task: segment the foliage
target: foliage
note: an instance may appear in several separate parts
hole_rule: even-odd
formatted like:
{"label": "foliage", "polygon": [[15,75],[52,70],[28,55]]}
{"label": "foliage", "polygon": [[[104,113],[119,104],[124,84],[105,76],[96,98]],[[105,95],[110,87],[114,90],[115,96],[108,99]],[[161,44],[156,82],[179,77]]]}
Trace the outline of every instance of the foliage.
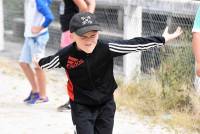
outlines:
{"label": "foliage", "polygon": [[[123,106],[125,106],[131,110],[132,110],[143,115],[157,116],[164,115],[169,112],[174,118],[170,119],[169,124],[177,126],[176,125],[188,128],[199,131],[200,125],[200,118],[193,118],[194,115],[199,115],[200,105],[200,97],[196,95],[195,96],[193,84],[194,74],[194,58],[192,53],[191,42],[191,34],[188,32],[186,32],[179,44],[175,41],[173,45],[170,44],[161,51],[160,57],[162,60],[161,65],[159,69],[154,71],[154,74],[146,75],[144,73],[142,79],[137,83],[134,81],[126,85],[121,85],[119,90],[120,94],[116,97],[119,105],[119,110]],[[182,116],[180,115],[187,115],[188,119],[186,123],[183,118],[177,118]]]}

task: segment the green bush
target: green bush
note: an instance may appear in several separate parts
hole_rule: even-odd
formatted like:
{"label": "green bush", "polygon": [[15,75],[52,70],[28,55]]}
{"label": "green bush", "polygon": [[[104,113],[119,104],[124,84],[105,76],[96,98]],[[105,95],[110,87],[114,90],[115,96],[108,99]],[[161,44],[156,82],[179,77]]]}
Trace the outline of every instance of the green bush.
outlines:
{"label": "green bush", "polygon": [[[116,97],[117,103],[120,110],[121,105],[122,106],[134,111],[140,114],[144,115],[157,116],[164,115],[169,112],[173,118],[170,119],[170,124],[174,124],[180,126],[189,128],[195,130],[199,130],[200,126],[200,117],[194,119],[194,115],[199,115],[200,105],[200,99],[194,92],[193,82],[194,78],[194,59],[192,51],[191,42],[191,35],[183,35],[183,40],[177,44],[169,45],[162,49],[160,56],[161,60],[162,58],[161,65],[159,68],[149,75],[143,75],[141,80],[138,82],[133,81],[126,85],[122,84],[119,86],[120,90],[118,90],[120,95]],[[189,119],[187,121],[180,117],[186,114]]]}
{"label": "green bush", "polygon": [[193,89],[194,66],[194,60],[190,43],[186,43],[182,42],[182,44],[175,48],[171,48],[171,56],[162,56],[163,61],[160,69],[157,73],[157,74],[161,81],[163,90],[162,94],[164,102],[164,105],[167,111],[169,109],[179,108],[181,111],[184,106],[184,108],[188,106],[190,107],[190,99],[189,95],[192,88]]}

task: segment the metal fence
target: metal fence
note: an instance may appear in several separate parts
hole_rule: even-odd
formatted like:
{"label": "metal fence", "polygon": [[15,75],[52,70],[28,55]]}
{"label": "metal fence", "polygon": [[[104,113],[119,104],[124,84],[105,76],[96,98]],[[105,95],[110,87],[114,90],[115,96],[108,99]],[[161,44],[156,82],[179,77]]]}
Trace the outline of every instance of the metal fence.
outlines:
{"label": "metal fence", "polygon": [[[144,36],[157,35],[161,35],[166,25],[170,25],[170,31],[173,31],[177,26],[181,26],[184,31],[184,35],[176,41],[172,42],[172,45],[169,45],[169,47],[161,48],[155,48],[141,53],[141,58],[139,59],[141,62],[140,70],[142,74],[154,75],[156,71],[160,72],[160,70],[168,68],[176,68],[175,73],[176,74],[175,79],[178,79],[184,77],[189,77],[189,84],[191,84],[193,80],[194,70],[194,59],[192,54],[191,45],[191,31],[196,11],[197,11],[198,3],[190,2],[186,3],[182,2],[171,1],[166,3],[161,0],[155,0],[150,2],[145,0],[139,1],[127,0],[123,1],[109,0],[97,0],[97,4],[96,13],[98,20],[101,24],[104,32],[101,33],[101,38],[118,39],[124,38],[124,21],[123,19],[125,15],[124,9],[125,7],[134,6],[132,7],[138,6],[142,7],[142,20],[141,35]],[[5,37],[6,41],[22,42],[23,40],[24,23],[23,16],[23,0],[4,0],[3,6],[4,10],[4,15]],[[59,5],[59,1],[54,1],[52,7],[53,12],[55,17],[55,21],[53,23],[49,28],[50,34],[50,38],[48,46],[55,49],[59,49],[60,38],[61,32],[60,28],[58,11]],[[115,69],[123,73],[123,57],[120,57],[115,60]],[[170,71],[163,70],[161,74],[167,76],[167,73],[174,73]],[[137,28],[137,25],[134,26]]]}

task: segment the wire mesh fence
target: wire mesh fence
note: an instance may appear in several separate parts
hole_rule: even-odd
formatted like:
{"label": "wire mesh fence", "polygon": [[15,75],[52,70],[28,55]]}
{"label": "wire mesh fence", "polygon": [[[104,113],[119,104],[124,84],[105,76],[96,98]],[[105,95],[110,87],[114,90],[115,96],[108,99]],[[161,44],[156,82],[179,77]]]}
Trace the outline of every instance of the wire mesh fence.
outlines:
{"label": "wire mesh fence", "polygon": [[[198,4],[191,4],[190,1],[185,4],[178,3],[178,5],[176,1],[168,1],[169,5],[163,5],[161,8],[162,0],[154,2],[150,6],[148,3],[144,4],[146,2],[137,2],[140,4],[136,5],[137,1],[132,1],[130,0],[122,5],[120,1],[110,0],[107,3],[103,0],[97,0],[96,16],[103,28],[103,32],[101,32],[101,38],[116,39],[120,39],[124,38],[124,29],[125,25],[124,18],[127,14],[124,12],[124,8],[128,6],[138,7],[137,6],[143,7],[142,8],[141,28],[138,24],[133,27],[141,29],[141,36],[161,35],[164,29],[168,24],[171,32],[178,26],[182,27],[184,31],[184,35],[175,41],[171,42],[172,45],[169,45],[163,48],[154,48],[147,51],[142,52],[139,60],[141,61],[140,68],[140,76],[153,75],[159,74],[160,78],[164,78],[165,84],[170,82],[170,78],[167,77],[168,75],[172,77],[176,80],[180,80],[180,78],[184,78],[181,80],[187,84],[185,85],[192,85],[193,81],[194,73],[194,59],[192,54],[191,45],[191,31],[196,11],[197,11]],[[4,10],[4,17],[5,37],[6,41],[23,42],[24,22],[24,13],[23,4],[24,0],[4,0],[3,6]],[[55,18],[54,22],[50,25],[49,29],[50,33],[50,38],[48,43],[48,47],[59,49],[60,39],[61,33],[59,21],[59,15],[58,11],[59,7],[59,1],[54,1],[52,5],[52,10],[54,14]],[[123,57],[119,57],[115,59],[115,69],[119,72],[123,74],[124,69],[124,61]],[[189,3],[190,7],[184,6]],[[180,12],[183,10],[188,12]],[[185,81],[186,77],[189,81]],[[133,18],[134,20],[139,18]],[[172,6],[174,8],[171,10]]]}

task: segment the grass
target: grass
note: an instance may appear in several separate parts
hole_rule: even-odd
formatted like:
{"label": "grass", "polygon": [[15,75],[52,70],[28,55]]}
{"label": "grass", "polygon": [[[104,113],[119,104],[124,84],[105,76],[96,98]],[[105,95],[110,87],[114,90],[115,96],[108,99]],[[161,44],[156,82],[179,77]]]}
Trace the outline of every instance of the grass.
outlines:
{"label": "grass", "polygon": [[183,42],[181,46],[173,48],[165,48],[160,55],[162,62],[160,68],[150,75],[151,76],[144,77],[138,82],[133,81],[126,85],[119,81],[119,89],[116,95],[116,99],[119,109],[128,109],[139,114],[143,116],[150,116],[158,123],[165,123],[178,132],[179,129],[182,128],[188,130],[187,134],[195,132],[200,133],[200,97],[196,94],[193,86],[194,74],[194,60],[192,52],[191,47],[188,42]]}
{"label": "grass", "polygon": [[165,98],[163,95],[161,85],[158,81],[154,79],[155,80],[148,80],[142,81],[143,84],[140,83],[136,84],[131,83],[128,85],[121,85],[115,95],[119,111],[121,109],[125,109],[136,113],[142,116],[150,116],[153,118],[157,117],[156,118],[156,123],[163,123],[168,124],[172,128],[176,129],[177,128],[182,128],[187,129],[191,131],[196,131],[200,132],[200,98],[193,93],[177,92],[179,93],[175,92],[167,93]]}

